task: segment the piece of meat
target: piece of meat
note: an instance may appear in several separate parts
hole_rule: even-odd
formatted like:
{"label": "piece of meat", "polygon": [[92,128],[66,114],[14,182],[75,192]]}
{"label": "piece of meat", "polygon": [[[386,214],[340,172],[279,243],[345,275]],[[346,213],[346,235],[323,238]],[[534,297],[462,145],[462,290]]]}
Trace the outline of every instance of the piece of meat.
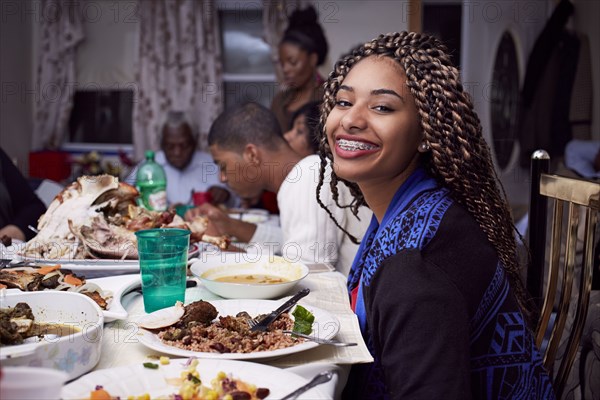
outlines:
{"label": "piece of meat", "polygon": [[35,273],[31,273],[24,271],[14,271],[9,269],[5,269],[0,271],[0,284],[2,284],[9,288],[17,288],[24,291],[33,291],[38,290],[42,279],[43,275]]}
{"label": "piece of meat", "polygon": [[185,306],[185,311],[181,321],[184,326],[186,326],[192,322],[195,322],[203,324],[209,324],[217,317],[218,313],[215,307],[211,304],[207,302],[201,300],[189,304]]}
{"label": "piece of meat", "polygon": [[105,299],[97,292],[93,291],[95,292],[79,292],[82,294],[86,295],[98,304],[102,310],[106,310],[107,308],[107,303]]}

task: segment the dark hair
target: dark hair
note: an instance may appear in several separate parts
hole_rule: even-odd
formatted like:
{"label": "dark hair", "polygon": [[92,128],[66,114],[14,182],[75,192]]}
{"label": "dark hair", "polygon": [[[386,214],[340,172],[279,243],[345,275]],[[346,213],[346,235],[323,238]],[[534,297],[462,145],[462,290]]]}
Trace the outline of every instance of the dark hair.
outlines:
{"label": "dark hair", "polygon": [[318,21],[318,17],[316,11],[313,6],[309,6],[304,9],[296,9],[289,17],[288,26],[284,33],[280,43],[293,43],[309,53],[316,53],[318,58],[317,63],[318,66],[322,65],[327,57],[328,49],[328,43],[323,30]]}
{"label": "dark hair", "polygon": [[[459,72],[452,63],[444,45],[436,37],[415,33],[402,32],[382,35],[364,44],[338,60],[326,83],[321,119],[322,127],[334,105],[337,93],[342,82],[354,65],[368,56],[389,57],[402,67],[406,75],[406,84],[413,95],[419,118],[424,140],[432,149],[422,157],[424,168],[442,185],[450,190],[451,196],[469,212],[478,223],[491,245],[495,248],[526,319],[531,322],[530,300],[521,280],[514,225],[504,190],[494,168],[490,150],[481,132],[481,125],[470,98],[459,79]],[[353,213],[359,205],[365,205],[365,200],[357,184],[340,179],[332,171],[330,184],[334,199],[339,206],[336,185],[340,180],[348,186],[356,201]],[[323,128],[321,133],[319,153],[321,160],[320,179],[317,191],[322,187],[327,160],[334,160]]]}
{"label": "dark hair", "polygon": [[271,149],[277,148],[282,143],[286,143],[282,135],[280,126],[275,116],[268,108],[256,103],[248,103],[236,106],[221,113],[213,123],[209,131],[208,138],[208,142],[209,146],[215,144],[222,148],[237,151],[242,151],[247,144],[251,143],[264,146]]}
{"label": "dark hair", "polygon": [[317,153],[319,148],[319,132],[320,110],[321,101],[313,101],[305,104],[293,113],[291,120],[290,130],[292,128],[295,121],[299,116],[304,115],[305,117],[305,122],[308,129],[308,141],[314,154]]}

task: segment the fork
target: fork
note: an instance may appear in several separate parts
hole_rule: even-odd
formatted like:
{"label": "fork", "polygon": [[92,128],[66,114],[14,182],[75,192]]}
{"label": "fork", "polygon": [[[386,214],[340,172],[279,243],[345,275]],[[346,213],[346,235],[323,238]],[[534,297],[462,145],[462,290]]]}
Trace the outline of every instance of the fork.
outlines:
{"label": "fork", "polygon": [[306,288],[297,293],[287,301],[274,311],[267,315],[248,319],[247,322],[250,327],[250,331],[266,331],[269,325],[283,313],[288,311],[302,298],[309,294],[310,289]]}
{"label": "fork", "polygon": [[356,346],[358,343],[350,342],[341,342],[335,339],[326,339],[314,336],[304,334],[288,330],[283,330],[283,333],[288,334],[294,335],[320,344],[336,346],[337,347],[341,347]]}

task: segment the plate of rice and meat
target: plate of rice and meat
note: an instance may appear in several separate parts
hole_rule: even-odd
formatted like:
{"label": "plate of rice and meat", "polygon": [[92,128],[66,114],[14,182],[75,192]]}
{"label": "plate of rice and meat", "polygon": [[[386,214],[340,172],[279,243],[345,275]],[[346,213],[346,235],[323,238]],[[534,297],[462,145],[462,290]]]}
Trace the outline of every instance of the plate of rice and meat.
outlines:
{"label": "plate of rice and meat", "polygon": [[[153,350],[176,356],[242,360],[269,359],[296,353],[316,347],[318,344],[283,332],[283,330],[298,331],[296,323],[301,323],[304,328],[308,325],[308,331],[301,332],[325,339],[332,339],[340,330],[340,322],[335,316],[324,310],[304,304],[299,304],[289,313],[282,314],[271,324],[266,332],[250,332],[248,319],[268,314],[279,307],[283,302],[279,301],[248,299],[230,299],[228,300],[198,301],[185,306],[181,304],[145,315],[136,321],[141,328],[137,337],[143,345]],[[298,322],[296,318],[306,318]]]}

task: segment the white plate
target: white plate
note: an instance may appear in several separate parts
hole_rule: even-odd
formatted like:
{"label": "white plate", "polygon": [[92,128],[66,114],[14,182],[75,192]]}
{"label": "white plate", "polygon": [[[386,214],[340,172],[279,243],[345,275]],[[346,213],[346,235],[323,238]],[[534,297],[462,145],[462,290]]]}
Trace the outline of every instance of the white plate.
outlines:
{"label": "white plate", "polygon": [[141,284],[140,275],[138,274],[132,274],[130,275],[125,275],[91,279],[87,279],[86,281],[98,285],[104,291],[112,293],[112,298],[106,310],[103,310],[104,318],[104,323],[127,318],[128,314],[121,302],[122,295],[132,288]]}
{"label": "white plate", "polygon": [[[138,273],[134,275],[122,275],[118,276],[92,279],[86,279],[86,282],[93,283],[99,286],[103,291],[112,296],[108,302],[107,310],[102,310],[104,317],[104,323],[127,318],[128,314],[121,303],[121,298],[124,293],[133,287],[140,285],[140,277]],[[17,288],[6,289],[7,293],[19,292],[26,293]],[[50,288],[44,291],[52,291]]]}
{"label": "white plate", "polygon": [[[94,371],[66,385],[61,393],[64,400],[88,398],[96,385],[100,385],[113,396],[119,396],[124,399],[131,395],[137,397],[147,392],[152,398],[178,393],[178,387],[168,384],[166,378],[178,377],[186,360],[180,359],[174,359],[167,365],[162,365],[156,370],[144,368],[142,363],[126,366]],[[283,397],[297,388],[307,383],[307,380],[291,372],[265,365],[239,361],[200,359],[197,367],[202,381],[208,383],[221,371],[232,375],[237,378],[260,387],[268,388],[271,392],[267,399],[277,399]],[[317,387],[301,395],[298,399],[331,399]]]}
{"label": "white plate", "polygon": [[[50,264],[64,264],[66,268],[73,270],[75,272],[81,272],[85,273],[86,271],[105,272],[112,274],[120,274],[139,271],[139,260],[125,260],[103,259],[45,259],[33,257],[18,256],[19,260]],[[200,247],[198,243],[194,243],[189,246],[188,258],[198,255],[200,251]]]}
{"label": "white plate", "polygon": [[[185,357],[195,356],[200,358],[249,360],[262,359],[270,359],[300,352],[317,347],[316,343],[307,341],[291,347],[275,350],[250,353],[223,353],[197,352],[170,346],[162,342],[157,335],[144,329],[140,329],[138,338],[142,344],[151,349],[167,354]],[[270,300],[253,300],[216,300],[210,301],[218,311],[220,316],[235,315],[244,310],[253,317],[259,314],[269,313],[279,307],[286,299],[274,301]],[[333,338],[338,332],[340,328],[340,323],[334,315],[324,310],[300,303],[304,307],[315,315],[312,335],[326,339]]]}
{"label": "white plate", "polygon": [[243,221],[256,224],[265,222],[269,220],[269,213],[267,210],[259,209],[232,209],[227,213],[230,217],[235,219],[239,219]]}

